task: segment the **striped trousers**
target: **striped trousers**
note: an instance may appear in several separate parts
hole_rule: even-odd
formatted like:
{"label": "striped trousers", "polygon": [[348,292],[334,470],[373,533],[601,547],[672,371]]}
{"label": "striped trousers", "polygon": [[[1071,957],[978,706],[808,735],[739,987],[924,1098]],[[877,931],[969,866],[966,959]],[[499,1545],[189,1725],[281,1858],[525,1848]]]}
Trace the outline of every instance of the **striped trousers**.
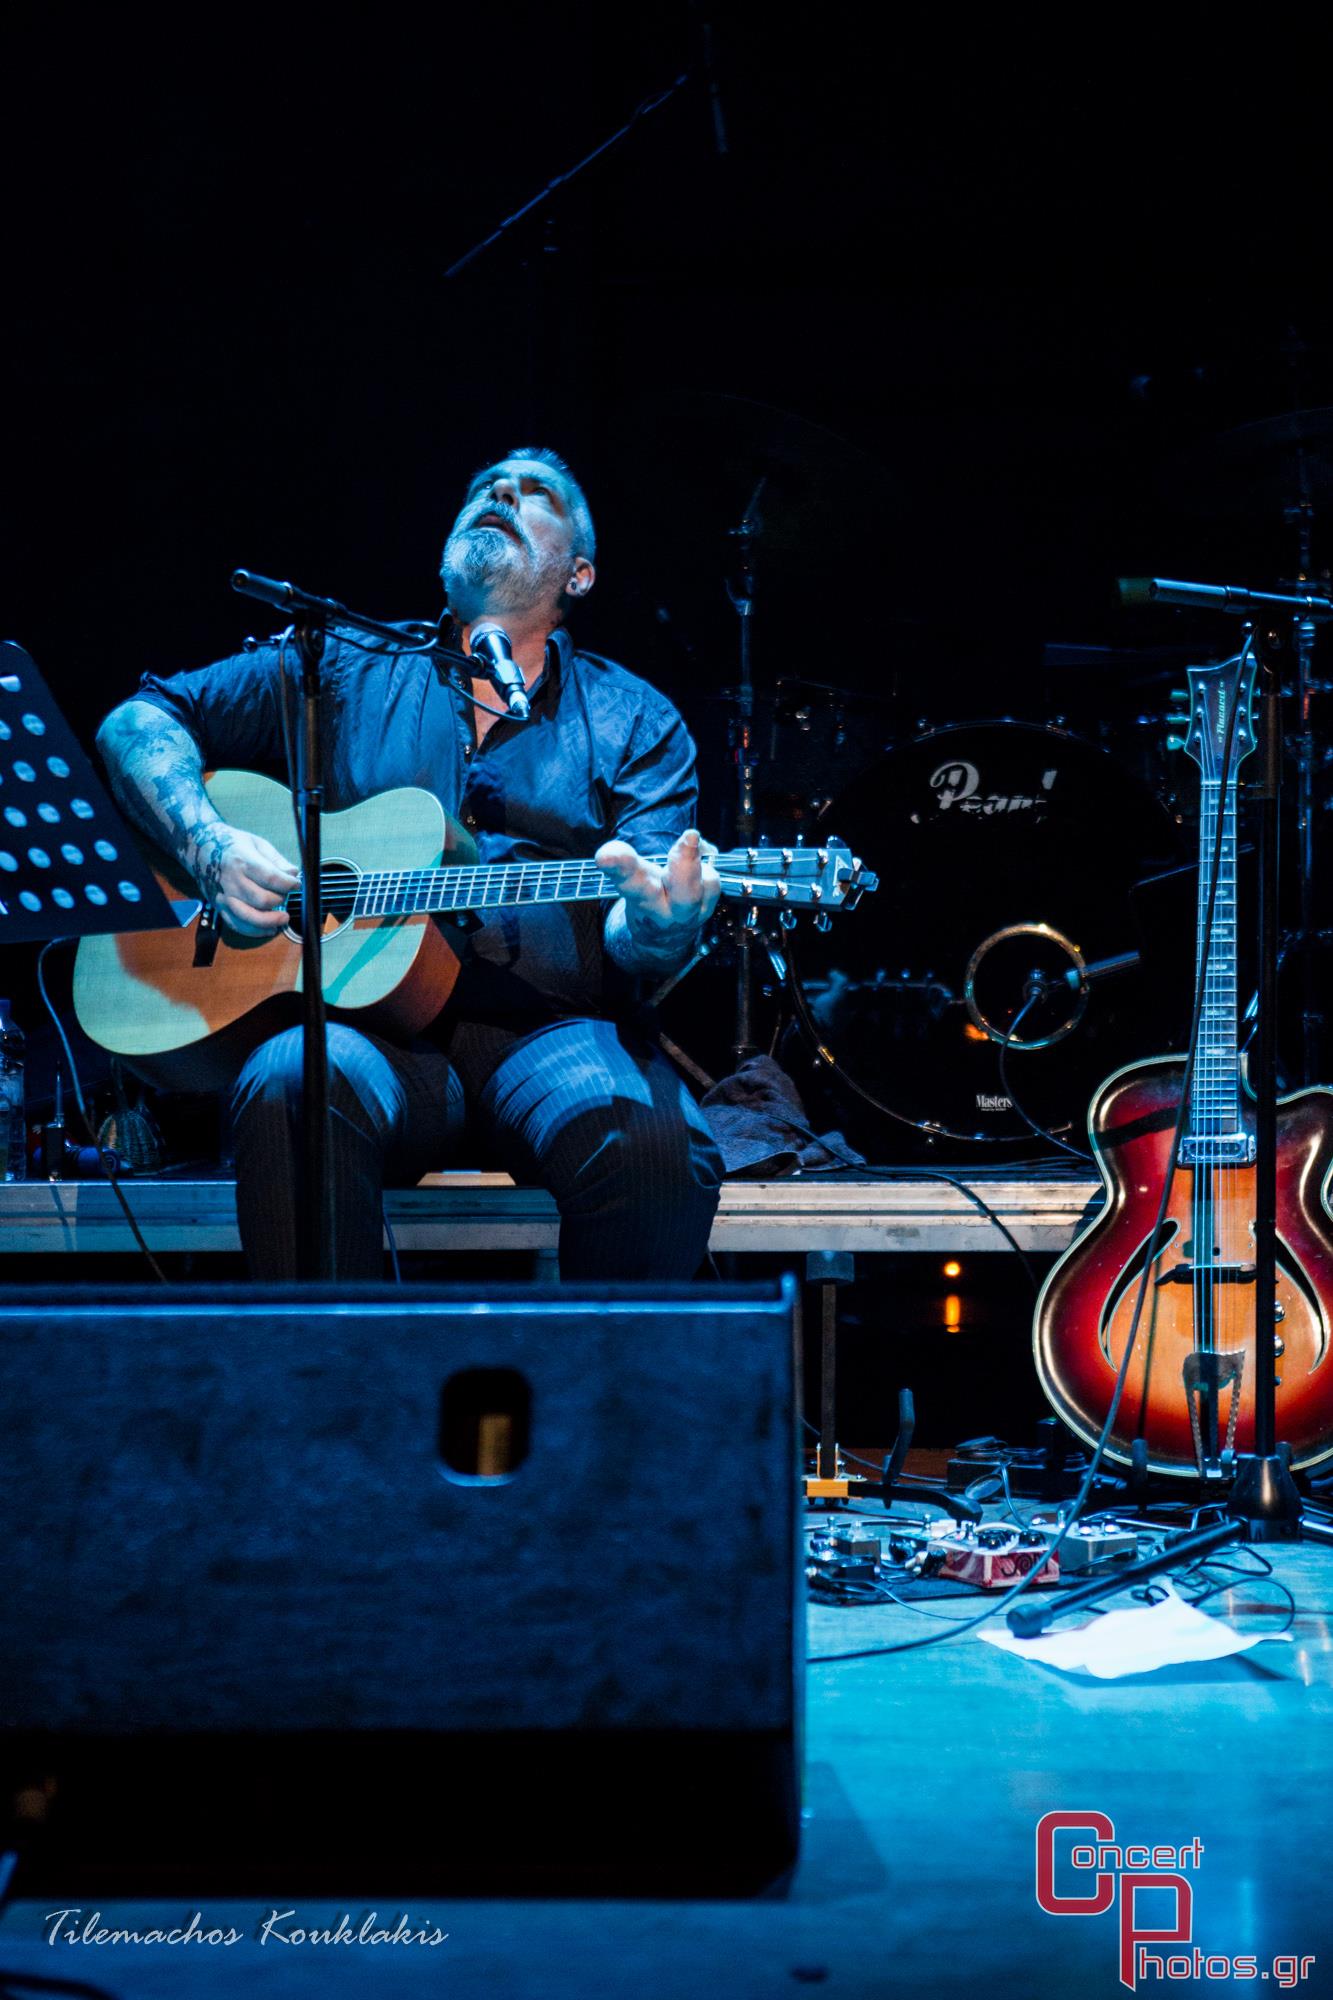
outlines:
{"label": "striped trousers", "polygon": [[[560,1212],[559,1269],[565,1279],[688,1281],[703,1262],[723,1172],[716,1146],[694,1101],[660,1050],[619,1023],[574,1017],[518,1038],[460,1023],[446,1052],[424,1045],[408,1051],[341,1023],[329,1024],[330,1156],[336,1223],[337,1276],[353,1280],[383,1276],[381,1193],[386,1182],[411,1186],[424,1172],[458,1163],[495,1167],[550,1190]],[[239,1228],[253,1276],[274,1282],[296,1277],[297,1188],[301,1155],[301,1030],[292,1028],[268,1040],[247,1060],[232,1098]]]}

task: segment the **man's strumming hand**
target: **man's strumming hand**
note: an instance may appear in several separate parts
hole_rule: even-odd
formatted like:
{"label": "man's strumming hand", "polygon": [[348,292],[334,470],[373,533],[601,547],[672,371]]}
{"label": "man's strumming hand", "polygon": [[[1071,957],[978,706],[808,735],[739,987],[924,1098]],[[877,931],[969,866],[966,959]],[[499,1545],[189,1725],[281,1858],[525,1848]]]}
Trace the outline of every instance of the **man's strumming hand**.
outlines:
{"label": "man's strumming hand", "polygon": [[228,927],[246,936],[270,936],[284,929],[290,921],[284,901],[300,880],[296,868],[267,839],[218,819],[194,832],[187,853],[188,864],[202,891]]}

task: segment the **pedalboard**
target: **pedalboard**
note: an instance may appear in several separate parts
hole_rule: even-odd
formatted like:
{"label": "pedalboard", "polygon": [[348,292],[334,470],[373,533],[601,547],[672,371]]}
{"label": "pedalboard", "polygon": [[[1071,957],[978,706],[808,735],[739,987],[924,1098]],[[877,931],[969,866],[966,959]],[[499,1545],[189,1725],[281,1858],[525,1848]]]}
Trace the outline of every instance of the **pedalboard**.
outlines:
{"label": "pedalboard", "polygon": [[1060,1562],[1045,1559],[1050,1535],[1008,1524],[961,1524],[950,1521],[910,1532],[867,1529],[863,1524],[838,1526],[812,1537],[807,1568],[810,1581],[834,1584],[872,1584],[906,1572],[910,1578],[931,1577],[960,1582],[978,1590],[1006,1590],[1034,1571],[1033,1587],[1054,1585],[1060,1578]]}

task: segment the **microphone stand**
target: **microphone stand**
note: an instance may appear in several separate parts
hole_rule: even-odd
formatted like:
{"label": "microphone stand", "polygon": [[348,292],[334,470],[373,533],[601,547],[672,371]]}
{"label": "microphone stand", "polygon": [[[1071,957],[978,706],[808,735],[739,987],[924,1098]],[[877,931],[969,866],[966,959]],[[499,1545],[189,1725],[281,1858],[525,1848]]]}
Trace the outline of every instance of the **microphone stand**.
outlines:
{"label": "microphone stand", "polygon": [[[336,1213],[329,1171],[329,1110],[326,1014],[322,981],[323,910],[321,869],[324,792],[321,667],[329,624],[333,622],[404,648],[433,634],[433,628],[414,626],[407,631],[355,614],[334,600],[315,596],[292,585],[237,569],[230,580],[234,590],[289,613],[301,667],[301,716],[293,803],[302,870],[301,935],[302,973],[302,1150],[298,1192],[297,1272],[302,1280],[329,1283],[337,1276]],[[429,648],[435,658],[471,665],[462,654],[436,643]]]}
{"label": "microphone stand", "polygon": [[320,613],[300,612],[292,625],[301,662],[302,724],[299,739],[295,808],[302,864],[302,927],[303,1037],[302,1062],[303,1156],[298,1185],[297,1275],[308,1281],[329,1282],[337,1273],[336,1214],[328,1172],[329,1114],[326,1018],[322,982],[323,905],[322,876],[323,753],[321,719],[321,665],[327,629]]}
{"label": "microphone stand", "polygon": [[[1279,830],[1283,743],[1279,668],[1283,642],[1280,633],[1269,631],[1257,637],[1262,689],[1259,706],[1259,949],[1255,1057],[1249,1078],[1256,1102],[1254,1255],[1255,1259],[1255,1396],[1253,1452],[1239,1455],[1226,1511],[1246,1541],[1292,1540],[1304,1537],[1333,1545],[1333,1525],[1307,1517],[1289,1467],[1289,1453],[1278,1444],[1276,1425],[1276,1319],[1274,1309],[1277,1272],[1277,997],[1279,877]],[[1314,623],[1308,606],[1293,616],[1293,637],[1298,656],[1303,644],[1300,626]],[[1333,616],[1333,604],[1322,615]]]}
{"label": "microphone stand", "polygon": [[[1238,1454],[1223,1521],[1173,1539],[1160,1554],[1116,1571],[1116,1575],[1059,1595],[1055,1602],[1020,1601],[1006,1614],[1010,1630],[1027,1637],[1038,1635],[1054,1617],[1133,1586],[1167,1569],[1197,1561],[1230,1542],[1264,1543],[1305,1539],[1333,1547],[1333,1522],[1307,1513],[1290,1469],[1290,1451],[1276,1435],[1277,1107],[1276,991],[1278,956],[1279,820],[1282,763],[1281,690],[1278,665],[1285,642],[1281,631],[1256,627],[1253,641],[1262,672],[1258,735],[1259,875],[1257,1028],[1249,1082],[1255,1099],[1254,1328],[1255,1401],[1253,1451]],[[1128,579],[1120,584],[1123,601],[1194,607],[1291,623],[1297,652],[1303,642],[1299,624],[1333,621],[1333,596],[1321,591],[1298,595],[1157,579]]]}
{"label": "microphone stand", "polygon": [[[1307,614],[1294,622],[1294,642],[1298,723],[1296,739],[1296,822],[1299,862],[1299,903],[1302,1049],[1301,1084],[1308,1086],[1315,1082],[1319,1068],[1324,1017],[1315,975],[1314,858],[1314,788],[1315,750],[1312,719],[1313,653],[1317,630],[1316,621]],[[1299,558],[1298,575],[1301,582],[1308,581],[1311,558],[1313,508],[1308,497],[1308,469],[1303,450],[1300,454],[1302,496],[1295,507],[1287,510],[1288,520],[1295,519],[1298,531]]]}
{"label": "microphone stand", "polygon": [[[761,528],[758,506],[767,480],[766,474],[758,480],[739,526],[727,531],[738,545],[739,557],[736,582],[727,582],[728,595],[739,620],[738,684],[735,694],[737,711],[732,728],[738,787],[735,817],[735,845],[749,848],[755,845],[754,781],[756,765],[751,625],[754,600],[753,543]],[[755,1052],[752,1017],[753,936],[758,914],[753,907],[743,915],[735,933],[737,972],[733,1055],[737,1068]]]}

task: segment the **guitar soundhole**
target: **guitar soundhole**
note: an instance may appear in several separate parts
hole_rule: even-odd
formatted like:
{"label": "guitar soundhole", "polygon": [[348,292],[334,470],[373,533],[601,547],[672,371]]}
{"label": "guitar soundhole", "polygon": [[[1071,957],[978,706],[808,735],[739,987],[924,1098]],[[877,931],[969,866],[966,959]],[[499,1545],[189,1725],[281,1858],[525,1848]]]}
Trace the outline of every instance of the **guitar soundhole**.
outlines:
{"label": "guitar soundhole", "polygon": [[[360,879],[360,872],[351,862],[331,858],[321,864],[320,874],[323,932],[327,936],[343,927],[351,918]],[[302,890],[297,888],[287,902],[288,926],[291,933],[298,938],[303,934],[304,899]]]}

